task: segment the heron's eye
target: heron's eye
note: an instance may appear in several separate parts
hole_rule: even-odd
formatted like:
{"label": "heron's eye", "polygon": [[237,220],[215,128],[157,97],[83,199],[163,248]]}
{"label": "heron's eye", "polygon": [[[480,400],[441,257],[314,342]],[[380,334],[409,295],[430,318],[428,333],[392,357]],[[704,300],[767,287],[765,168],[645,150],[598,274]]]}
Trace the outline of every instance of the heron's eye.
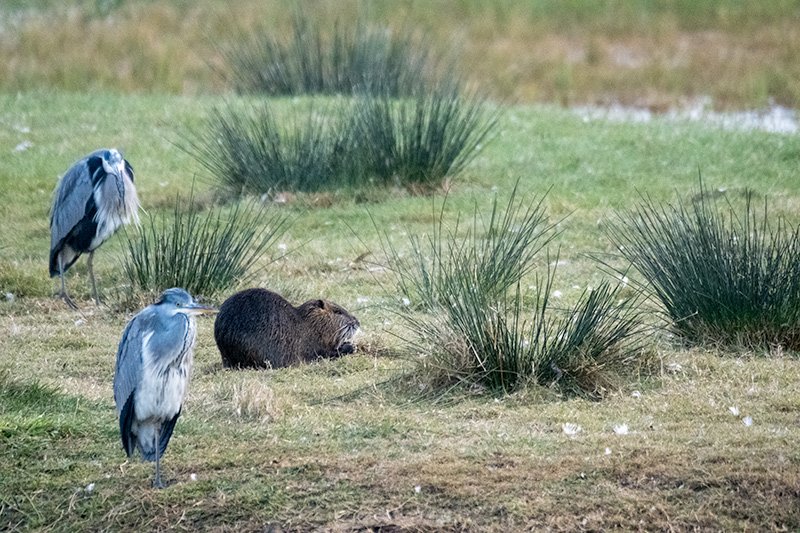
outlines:
{"label": "heron's eye", "polygon": [[178,307],[182,307],[183,304],[179,302],[177,302],[176,305]]}

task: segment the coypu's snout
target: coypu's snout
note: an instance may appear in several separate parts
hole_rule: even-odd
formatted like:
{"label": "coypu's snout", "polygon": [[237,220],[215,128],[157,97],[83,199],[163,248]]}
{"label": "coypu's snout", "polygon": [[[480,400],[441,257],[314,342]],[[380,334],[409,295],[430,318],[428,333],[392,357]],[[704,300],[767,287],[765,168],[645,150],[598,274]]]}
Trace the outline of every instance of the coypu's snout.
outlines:
{"label": "coypu's snout", "polygon": [[337,325],[334,332],[328,333],[331,344],[333,344],[335,350],[341,354],[346,353],[351,353],[355,350],[353,344],[350,342],[359,330],[361,324],[356,317],[352,315],[340,306],[331,302],[325,302],[328,313],[329,321]]}
{"label": "coypu's snout", "polygon": [[360,322],[355,317],[351,315],[352,321],[351,323],[345,325],[342,329],[342,334],[337,349],[348,342],[353,339],[360,329]]}
{"label": "coypu's snout", "polygon": [[341,316],[343,324],[341,330],[345,339],[352,338],[355,334],[360,328],[360,322],[355,316],[351,315],[342,309],[342,313],[338,316]]}

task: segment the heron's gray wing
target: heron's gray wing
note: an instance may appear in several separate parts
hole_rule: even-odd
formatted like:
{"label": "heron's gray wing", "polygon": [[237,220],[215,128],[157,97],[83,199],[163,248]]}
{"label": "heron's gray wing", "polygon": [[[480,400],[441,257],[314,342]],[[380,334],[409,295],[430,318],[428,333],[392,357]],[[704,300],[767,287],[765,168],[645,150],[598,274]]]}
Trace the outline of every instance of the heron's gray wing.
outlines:
{"label": "heron's gray wing", "polygon": [[121,412],[129,398],[141,381],[143,360],[143,350],[152,320],[152,313],[148,307],[131,319],[124,332],[118,349],[113,387],[115,401],[117,410]]}
{"label": "heron's gray wing", "polygon": [[147,342],[152,334],[153,322],[153,313],[152,308],[148,307],[136,315],[129,323],[124,332],[118,349],[113,386],[114,398],[119,416],[120,433],[124,449],[129,457],[133,453],[136,443],[136,439],[131,430],[132,424],[136,417],[134,406],[135,402],[135,392],[141,381],[143,370],[143,351]]}
{"label": "heron's gray wing", "polygon": [[128,457],[131,457],[135,449],[136,441],[132,431],[132,427],[135,416],[134,402],[135,394],[131,394],[125,403],[120,413],[119,420],[120,433],[124,451]]}
{"label": "heron's gray wing", "polygon": [[95,156],[97,151],[89,156],[83,158],[74,164],[61,179],[57,185],[53,205],[51,211],[50,227],[51,231],[51,250],[61,246],[62,241],[85,215],[86,204],[93,193],[92,183],[87,162],[90,157]]}

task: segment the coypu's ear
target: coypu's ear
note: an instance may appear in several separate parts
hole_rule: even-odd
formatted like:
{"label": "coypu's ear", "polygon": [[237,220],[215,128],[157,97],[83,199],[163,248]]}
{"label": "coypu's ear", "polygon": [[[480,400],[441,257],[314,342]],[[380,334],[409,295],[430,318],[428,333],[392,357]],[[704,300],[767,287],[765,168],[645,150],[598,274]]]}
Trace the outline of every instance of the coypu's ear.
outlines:
{"label": "coypu's ear", "polygon": [[323,299],[319,299],[315,301],[315,306],[321,308],[319,309],[324,309],[325,307],[325,302]]}

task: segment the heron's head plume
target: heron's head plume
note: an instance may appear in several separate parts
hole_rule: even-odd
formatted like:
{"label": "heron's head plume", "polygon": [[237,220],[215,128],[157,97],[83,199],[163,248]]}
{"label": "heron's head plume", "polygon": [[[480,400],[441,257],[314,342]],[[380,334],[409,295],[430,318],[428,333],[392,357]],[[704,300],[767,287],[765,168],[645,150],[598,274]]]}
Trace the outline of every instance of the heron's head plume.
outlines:
{"label": "heron's head plume", "polygon": [[217,310],[206,305],[198,304],[186,290],[177,287],[165,290],[158,305],[162,305],[176,313],[181,313],[189,315],[195,315],[205,313],[215,313]]}

